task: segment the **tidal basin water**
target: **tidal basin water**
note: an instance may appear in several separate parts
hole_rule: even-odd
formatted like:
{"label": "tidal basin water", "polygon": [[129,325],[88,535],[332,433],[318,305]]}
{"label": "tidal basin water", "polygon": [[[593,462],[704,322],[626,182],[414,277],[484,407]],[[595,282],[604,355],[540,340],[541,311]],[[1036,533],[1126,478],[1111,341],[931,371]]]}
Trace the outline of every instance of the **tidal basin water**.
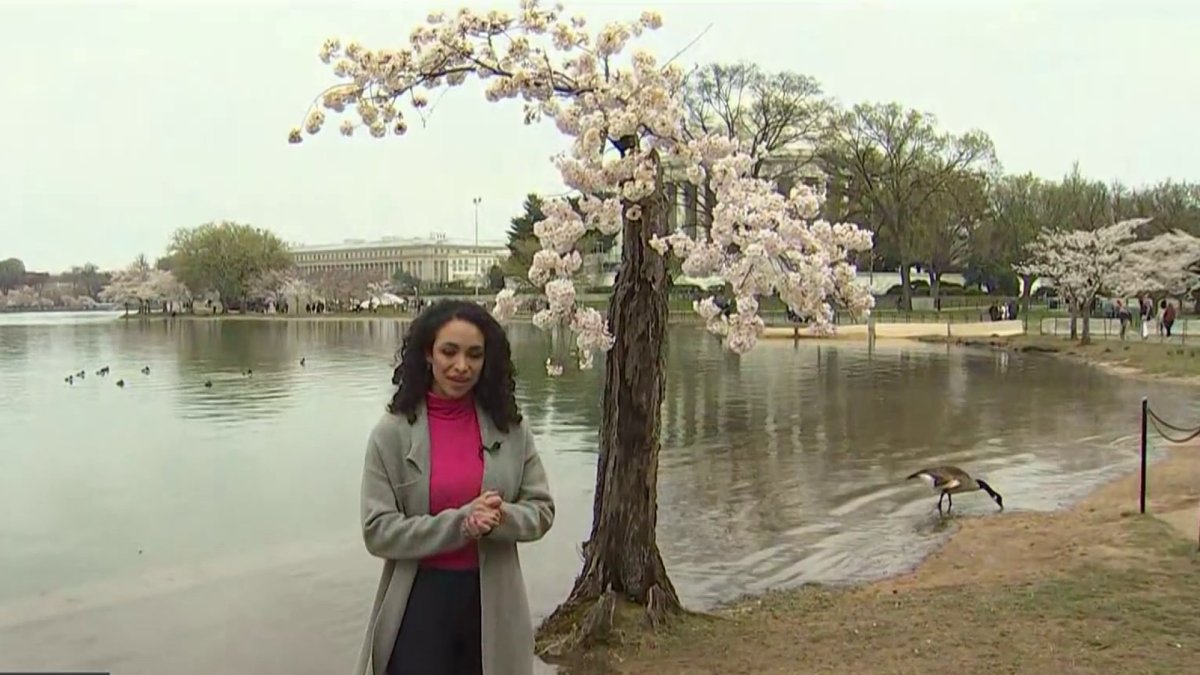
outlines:
{"label": "tidal basin water", "polygon": [[[350,672],[382,563],[366,554],[359,536],[358,493],[366,437],[390,394],[390,369],[405,326],[397,320],[219,321],[120,321],[110,314],[0,314],[0,670],[91,669],[129,675],[233,673],[277,674]],[[768,342],[738,358],[697,327],[671,329],[659,491],[659,542],[685,603],[706,608],[737,596],[805,582],[855,582],[906,570],[939,543],[935,496],[905,476],[927,464],[952,462],[988,478],[1011,510],[1050,510],[1067,504],[1136,462],[1139,398],[1149,394],[1157,410],[1186,422],[1189,397],[1178,387],[1124,379],[1057,360],[907,343],[880,344]],[[556,526],[543,541],[523,548],[522,559],[535,620],[564,598],[579,567],[578,549],[590,525],[603,367],[550,380],[542,367],[549,339],[531,326],[512,326],[521,404],[536,433],[558,505]],[[954,501],[963,514],[990,516],[996,506],[981,493]],[[87,377],[68,385],[63,378],[82,369]]]}

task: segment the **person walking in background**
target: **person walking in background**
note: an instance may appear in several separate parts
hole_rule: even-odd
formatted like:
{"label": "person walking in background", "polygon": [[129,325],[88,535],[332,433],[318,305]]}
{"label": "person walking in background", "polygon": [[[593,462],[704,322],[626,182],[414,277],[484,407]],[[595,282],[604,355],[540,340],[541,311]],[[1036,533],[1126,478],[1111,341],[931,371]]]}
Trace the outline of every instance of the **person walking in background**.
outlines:
{"label": "person walking in background", "polygon": [[1132,315],[1129,309],[1125,304],[1123,300],[1119,299],[1115,301],[1115,308],[1120,328],[1120,338],[1123,342],[1126,339],[1127,331],[1132,322]]}
{"label": "person walking in background", "polygon": [[359,675],[532,675],[533,668],[533,626],[516,544],[540,540],[553,525],[555,506],[533,437],[515,399],[515,371],[508,339],[500,324],[484,309],[472,302],[440,301],[424,310],[409,326],[391,382],[397,387],[387,411],[369,436],[364,465],[361,502],[363,537],[369,553],[385,560],[355,672]]}
{"label": "person walking in background", "polygon": [[1167,338],[1171,338],[1171,332],[1176,316],[1176,312],[1174,304],[1164,299],[1161,320],[1162,330]]}
{"label": "person walking in background", "polygon": [[1141,336],[1144,341],[1149,337],[1151,325],[1153,321],[1154,313],[1154,305],[1152,300],[1147,296],[1143,296],[1139,301],[1139,317],[1141,321]]}

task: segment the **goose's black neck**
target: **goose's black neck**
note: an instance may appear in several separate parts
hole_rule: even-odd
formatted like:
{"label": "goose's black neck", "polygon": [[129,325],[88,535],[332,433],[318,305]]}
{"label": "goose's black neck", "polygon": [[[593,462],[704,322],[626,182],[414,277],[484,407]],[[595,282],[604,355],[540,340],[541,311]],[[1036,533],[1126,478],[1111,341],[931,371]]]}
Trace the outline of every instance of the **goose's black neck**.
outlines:
{"label": "goose's black neck", "polygon": [[976,479],[978,486],[994,498],[999,496],[997,492],[984,480]]}

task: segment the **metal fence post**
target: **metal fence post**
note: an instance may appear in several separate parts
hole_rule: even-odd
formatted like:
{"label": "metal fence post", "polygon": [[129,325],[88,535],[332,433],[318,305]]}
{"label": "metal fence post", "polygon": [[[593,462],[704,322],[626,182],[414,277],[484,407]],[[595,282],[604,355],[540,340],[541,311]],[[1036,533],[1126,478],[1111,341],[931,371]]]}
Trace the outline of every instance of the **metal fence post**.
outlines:
{"label": "metal fence post", "polygon": [[1148,435],[1148,399],[1143,397],[1141,403],[1140,459],[1140,490],[1139,509],[1141,514],[1145,514],[1146,510],[1147,475]]}

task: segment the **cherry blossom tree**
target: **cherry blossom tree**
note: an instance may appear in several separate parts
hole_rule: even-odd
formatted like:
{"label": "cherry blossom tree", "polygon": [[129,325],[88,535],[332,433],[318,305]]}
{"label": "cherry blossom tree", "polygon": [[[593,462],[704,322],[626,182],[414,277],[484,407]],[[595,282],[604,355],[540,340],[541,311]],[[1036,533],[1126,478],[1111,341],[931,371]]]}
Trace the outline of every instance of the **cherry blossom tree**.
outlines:
{"label": "cherry blossom tree", "polygon": [[306,279],[294,273],[289,275],[283,280],[278,292],[280,297],[286,300],[292,307],[291,311],[298,313],[300,308],[315,297],[316,292],[312,284]]}
{"label": "cherry blossom tree", "polygon": [[113,274],[110,282],[100,293],[101,299],[110,302],[137,306],[137,313],[142,314],[149,312],[150,304],[158,302],[166,303],[180,302],[190,297],[188,290],[172,273],[152,268],[143,256],[139,255],[128,267]]}
{"label": "cherry blossom tree", "polygon": [[316,293],[314,286],[295,268],[278,270],[270,270],[262,272],[255,276],[248,285],[248,298],[265,303],[274,303],[278,308],[287,303],[291,307],[299,307],[313,298]]}
{"label": "cherry blossom tree", "polygon": [[26,286],[10,289],[0,297],[0,305],[14,310],[35,307],[38,303],[38,297],[33,288]]}
{"label": "cherry blossom tree", "polygon": [[87,310],[96,307],[96,302],[91,296],[85,295],[79,296],[65,296],[62,302],[63,306],[72,310]]}
{"label": "cherry blossom tree", "polygon": [[173,310],[177,311],[180,305],[191,297],[189,289],[171,272],[153,268],[149,273],[144,284],[143,296],[150,300],[163,303],[163,311]]}
{"label": "cherry blossom tree", "polygon": [[1155,297],[1173,296],[1178,298],[1192,297],[1200,287],[1200,239],[1180,230],[1160,234],[1150,239],[1133,242],[1124,249],[1122,263],[1116,274],[1115,291],[1126,296],[1148,294]]}
{"label": "cherry blossom tree", "polygon": [[[572,195],[546,202],[535,232],[541,246],[530,263],[529,280],[544,292],[548,306],[533,316],[538,328],[571,334],[580,368],[592,368],[595,352],[607,352],[593,521],[581,571],[567,600],[538,630],[542,654],[585,648],[612,629],[618,598],[644,606],[652,626],[681,608],[656,544],[658,462],[668,304],[667,253],[681,257],[684,274],[700,277],[718,276],[728,282],[736,308],[726,315],[712,296],[696,304],[707,325],[734,353],[752,350],[765,327],[758,313],[760,297],[777,295],[818,333],[832,332],[835,307],[854,315],[869,311],[873,298],[856,281],[850,255],[871,248],[871,234],[853,225],[816,220],[822,197],[803,185],[782,196],[769,184],[750,175],[755,159],[741,151],[738,138],[686,135],[682,68],[642,50],[626,56],[628,45],[646,30],[660,28],[660,15],[644,11],[637,21],[609,24],[592,33],[582,17],[566,18],[559,8],[545,9],[535,0],[523,0],[516,14],[462,10],[450,17],[438,12],[412,31],[408,46],[374,50],[330,38],[319,53],[342,81],[319,94],[302,128],[292,129],[288,139],[295,144],[325,127],[327,113],[355,112],[338,125],[347,137],[364,128],[375,138],[404,134],[409,129],[402,101],[419,110],[427,106],[430,92],[477,80],[485,85],[487,100],[522,99],[526,124],[547,118],[570,139],[570,149],[553,159]],[[606,317],[576,302],[574,277],[583,264],[577,243],[589,230],[620,237],[622,258]],[[711,227],[698,238],[667,230],[666,172],[684,175],[691,184],[711,184],[717,198]],[[494,313],[503,320],[515,313],[517,300],[512,290],[498,292]],[[563,371],[562,359],[551,357],[546,367],[553,375]]]}
{"label": "cherry blossom tree", "polygon": [[105,301],[123,304],[127,307],[131,304],[137,305],[139,314],[146,311],[144,297],[146,293],[151,268],[144,255],[139,255],[129,266],[114,273],[108,285],[100,292],[100,298]]}
{"label": "cherry blossom tree", "polygon": [[355,270],[339,268],[316,273],[312,277],[312,283],[317,293],[327,302],[343,304],[349,308],[371,297],[372,284],[382,284],[386,279],[386,273],[379,270]]}
{"label": "cherry blossom tree", "polygon": [[1084,318],[1081,342],[1090,342],[1090,308],[1097,295],[1105,290],[1115,290],[1128,281],[1127,249],[1137,236],[1138,229],[1151,220],[1146,217],[1122,221],[1092,230],[1067,230],[1043,232],[1029,247],[1027,262],[1013,267],[1018,274],[1039,276],[1049,285],[1057,289],[1069,305],[1071,318],[1071,340],[1077,337],[1077,319],[1081,314]]}

